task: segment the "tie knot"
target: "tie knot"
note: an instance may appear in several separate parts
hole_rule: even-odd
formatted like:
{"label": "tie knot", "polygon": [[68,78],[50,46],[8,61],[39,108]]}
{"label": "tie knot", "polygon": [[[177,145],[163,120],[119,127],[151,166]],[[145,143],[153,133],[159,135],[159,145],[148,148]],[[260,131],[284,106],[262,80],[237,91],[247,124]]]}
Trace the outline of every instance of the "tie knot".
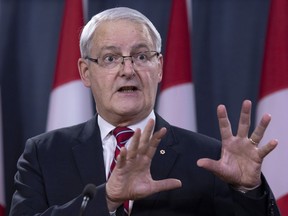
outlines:
{"label": "tie knot", "polygon": [[117,141],[117,145],[120,145],[121,147],[125,145],[128,140],[133,136],[134,132],[133,130],[127,127],[116,127],[113,131],[113,135],[114,135]]}

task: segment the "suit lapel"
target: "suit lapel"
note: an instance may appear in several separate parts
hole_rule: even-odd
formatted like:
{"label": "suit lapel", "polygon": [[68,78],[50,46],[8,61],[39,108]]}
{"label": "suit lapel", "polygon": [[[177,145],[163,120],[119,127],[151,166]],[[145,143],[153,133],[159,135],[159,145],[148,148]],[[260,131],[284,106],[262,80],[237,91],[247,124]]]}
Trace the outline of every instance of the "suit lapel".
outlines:
{"label": "suit lapel", "polygon": [[[170,170],[172,169],[178,155],[177,151],[173,148],[178,144],[171,130],[171,126],[164,120],[158,115],[156,115],[156,120],[155,131],[158,131],[160,128],[165,127],[167,128],[167,132],[165,137],[161,141],[159,145],[153,158],[150,170],[151,170],[152,179],[157,180],[166,179],[169,175]],[[142,215],[140,216],[150,215],[150,212],[153,212],[153,208],[157,207],[157,203],[159,192],[147,198],[135,201],[133,206],[132,215]]]}
{"label": "suit lapel", "polygon": [[102,143],[101,139],[100,132],[97,122],[97,117],[94,118],[87,122],[83,130],[80,134],[79,139],[78,137],[79,144],[74,147],[73,148],[74,157],[82,180],[84,186],[85,184],[92,183],[96,185],[96,186],[102,184],[106,181],[104,164]]}
{"label": "suit lapel", "polygon": [[151,172],[153,179],[158,180],[167,178],[169,173],[172,168],[174,164],[178,154],[174,148],[176,146],[177,142],[171,130],[171,126],[161,118],[162,117],[157,116],[157,122],[155,127],[155,131],[156,131],[160,130],[163,126],[167,128],[167,132],[165,137],[161,140],[160,144],[159,144],[152,161],[151,168]]}

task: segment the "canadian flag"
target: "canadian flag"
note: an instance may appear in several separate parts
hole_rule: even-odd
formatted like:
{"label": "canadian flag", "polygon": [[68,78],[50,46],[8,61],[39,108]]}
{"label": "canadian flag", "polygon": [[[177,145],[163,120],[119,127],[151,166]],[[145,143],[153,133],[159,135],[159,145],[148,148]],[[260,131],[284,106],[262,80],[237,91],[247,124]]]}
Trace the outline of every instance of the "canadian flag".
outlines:
{"label": "canadian flag", "polygon": [[187,6],[192,1],[180,0],[173,0],[172,5],[167,43],[164,59],[164,67],[163,78],[158,103],[158,113],[172,124],[190,130],[196,131],[196,124],[194,86],[192,82],[191,50],[189,28],[189,20],[191,21],[190,13],[188,13]]}
{"label": "canadian flag", "polygon": [[47,125],[47,130],[50,130],[83,122],[92,117],[93,113],[93,107],[91,94],[89,89],[82,84],[78,71],[77,62],[80,56],[79,41],[80,33],[84,23],[82,0],[65,0],[65,6],[62,27],[60,37],[58,53],[53,88],[50,97]]}
{"label": "canadian flag", "polygon": [[4,146],[3,142],[3,138],[2,133],[3,135],[2,126],[2,113],[1,91],[1,86],[0,89],[0,216],[4,216],[5,214],[5,192],[4,187],[5,189],[4,180],[4,152],[3,150]]}
{"label": "canadian flag", "polygon": [[278,139],[279,143],[275,150],[266,157],[263,164],[263,172],[267,179],[277,200],[277,203],[283,216],[288,216],[288,142],[288,60],[288,0],[271,0],[270,10],[266,40],[264,58],[260,88],[260,96],[257,108],[257,123],[264,113],[270,113],[272,116],[272,120],[261,142],[262,144],[266,144],[269,140],[274,138]]}

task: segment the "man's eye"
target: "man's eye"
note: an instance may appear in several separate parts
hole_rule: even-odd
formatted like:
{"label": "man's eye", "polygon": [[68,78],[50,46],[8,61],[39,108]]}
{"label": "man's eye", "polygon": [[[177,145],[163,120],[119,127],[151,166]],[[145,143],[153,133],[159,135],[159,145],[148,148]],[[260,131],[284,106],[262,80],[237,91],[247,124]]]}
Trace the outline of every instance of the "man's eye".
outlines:
{"label": "man's eye", "polygon": [[117,61],[117,55],[106,55],[103,57],[103,61],[107,63],[111,63]]}
{"label": "man's eye", "polygon": [[142,61],[146,61],[148,58],[148,56],[144,53],[140,53],[136,55],[136,59]]}

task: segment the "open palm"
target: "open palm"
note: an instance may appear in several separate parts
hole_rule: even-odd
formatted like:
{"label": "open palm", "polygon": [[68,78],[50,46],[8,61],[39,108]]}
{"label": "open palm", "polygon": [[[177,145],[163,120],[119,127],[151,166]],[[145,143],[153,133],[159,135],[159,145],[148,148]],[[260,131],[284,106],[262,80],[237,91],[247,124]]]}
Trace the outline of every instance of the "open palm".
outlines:
{"label": "open palm", "polygon": [[174,179],[167,179],[156,181],[151,178],[150,167],[152,159],[160,142],[162,137],[166,134],[166,128],[163,128],[156,132],[152,136],[154,125],[154,120],[150,120],[147,124],[142,134],[139,128],[135,131],[128,149],[122,148],[120,153],[117,158],[117,163],[106,185],[106,189],[108,200],[108,204],[114,205],[114,208],[126,200],[134,200],[142,198],[158,192],[181,187],[181,183],[180,180]]}
{"label": "open palm", "polygon": [[277,140],[272,140],[262,147],[258,147],[258,143],[260,142],[271,119],[271,115],[267,114],[263,116],[259,124],[255,129],[249,138],[248,134],[250,126],[251,106],[251,101],[245,100],[242,105],[237,134],[234,136],[231,128],[226,109],[224,105],[219,105],[217,111],[222,142],[221,158],[217,161],[212,159],[204,158],[198,160],[197,165],[212,172],[224,181],[230,184],[236,188],[255,188],[261,184],[261,167],[264,157],[274,149],[277,144]]}

